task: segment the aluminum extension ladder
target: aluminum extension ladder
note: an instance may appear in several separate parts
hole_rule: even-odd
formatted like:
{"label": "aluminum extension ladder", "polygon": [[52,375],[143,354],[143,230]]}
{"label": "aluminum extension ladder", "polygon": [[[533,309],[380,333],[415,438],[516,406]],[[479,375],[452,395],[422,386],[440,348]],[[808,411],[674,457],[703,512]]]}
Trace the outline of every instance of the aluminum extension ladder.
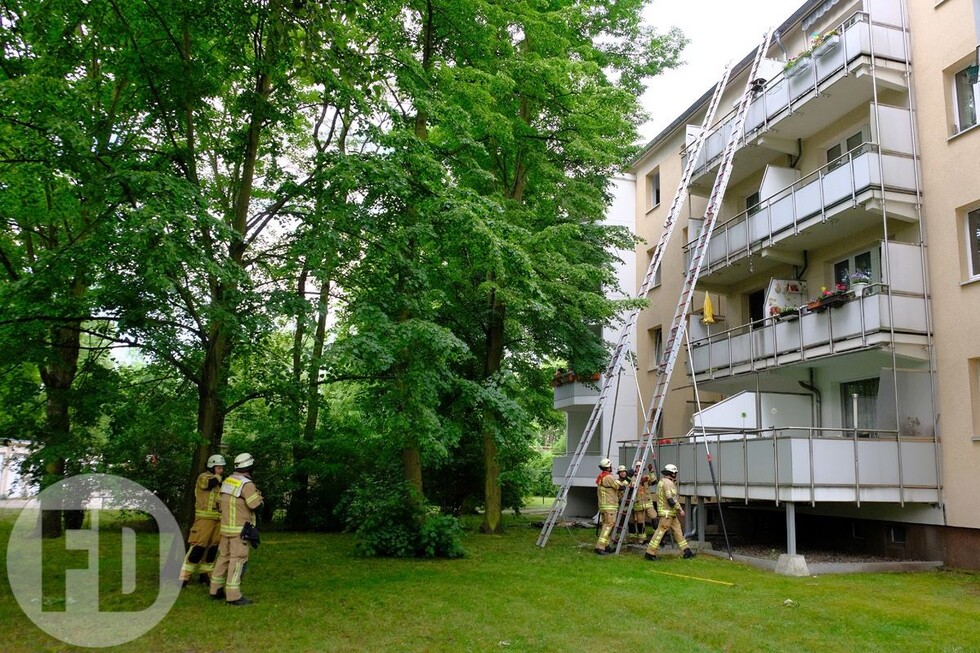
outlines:
{"label": "aluminum extension ladder", "polygon": [[[687,319],[695,287],[707,255],[707,247],[717,220],[717,216],[732,172],[734,157],[741,138],[748,107],[754,91],[754,84],[760,64],[770,44],[772,29],[766,32],[758,49],[732,124],[732,129],[709,198],[703,221],[703,225],[695,245],[689,269],[686,274],[665,347],[663,357],[658,369],[658,376],[653,399],[650,404],[642,438],[641,469],[645,468],[661,418],[668,386],[686,333]],[[624,533],[635,502],[635,493],[632,489],[624,494],[613,532]],[[616,542],[615,552],[619,552],[626,537],[620,537]]]}
{"label": "aluminum extension ladder", "polygon": [[[600,392],[565,474],[559,491],[550,510],[536,544],[541,547],[545,546],[551,533],[564,511],[569,491],[590,442],[595,432],[613,386],[616,382],[629,348],[629,342],[636,324],[639,312],[639,308],[631,309],[622,327],[618,341],[602,379]],[[660,269],[667,246],[687,195],[687,189],[701,153],[709,128],[719,105],[731,71],[731,63],[725,69],[713,95],[700,132],[689,149],[688,161],[666,218],[661,236],[636,297],[645,300]]]}

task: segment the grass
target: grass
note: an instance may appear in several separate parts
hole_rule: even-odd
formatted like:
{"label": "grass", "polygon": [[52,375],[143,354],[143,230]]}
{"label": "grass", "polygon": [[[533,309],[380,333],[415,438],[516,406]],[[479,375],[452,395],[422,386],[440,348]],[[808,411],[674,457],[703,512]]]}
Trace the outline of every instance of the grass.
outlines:
{"label": "grass", "polygon": [[[816,651],[828,653],[980,651],[980,631],[974,627],[980,606],[980,575],[948,571],[908,574],[878,574],[788,578],[705,555],[689,561],[669,557],[650,564],[634,554],[600,557],[591,554],[592,531],[556,529],[545,549],[534,546],[538,532],[527,517],[512,518],[506,535],[489,537],[467,531],[467,557],[455,561],[368,559],[352,557],[353,538],[342,534],[264,533],[261,547],[253,553],[243,590],[257,603],[241,609],[208,600],[204,586],[187,587],[165,619],[145,636],[113,650],[194,652],[239,651],[444,651],[458,653],[469,651],[588,652],[610,648],[694,652]],[[20,610],[10,593],[5,564],[0,567],[0,651],[7,652],[75,650],[40,631]],[[5,551],[12,522],[11,514],[0,515],[0,547]],[[55,575],[63,563],[56,546],[46,562]],[[103,559],[111,559],[113,543],[109,537]],[[147,595],[132,598],[142,606]]]}

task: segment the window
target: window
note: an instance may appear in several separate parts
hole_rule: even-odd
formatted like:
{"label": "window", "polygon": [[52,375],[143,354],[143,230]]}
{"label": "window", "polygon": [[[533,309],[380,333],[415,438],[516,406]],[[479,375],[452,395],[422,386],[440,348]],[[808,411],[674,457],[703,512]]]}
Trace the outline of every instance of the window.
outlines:
{"label": "window", "polygon": [[861,252],[839,261],[834,264],[834,283],[842,283],[849,286],[849,279],[851,274],[859,270],[868,273],[871,279],[871,283],[877,283],[881,281],[880,266],[880,249],[876,249],[868,250]]}
{"label": "window", "polygon": [[[656,288],[660,286],[662,281],[662,272],[663,262],[661,262],[661,266],[656,270],[650,288]],[[647,270],[648,270],[653,261],[654,256],[656,252],[656,246],[647,249]]]}
{"label": "window", "polygon": [[968,213],[966,219],[966,243],[969,254],[968,258],[969,266],[969,275],[971,278],[980,276],[980,208]]}
{"label": "window", "polygon": [[649,209],[657,208],[661,201],[661,185],[659,167],[647,175],[647,183],[649,190]]}
{"label": "window", "polygon": [[841,157],[870,140],[870,126],[864,126],[858,131],[844,138],[828,147],[826,151],[826,159],[828,164],[835,164],[832,168],[841,165],[848,160]]}
{"label": "window", "polygon": [[879,384],[879,378],[873,378],[841,383],[842,421],[844,435],[852,435],[857,428],[857,435],[861,437],[871,437],[877,429],[876,407]]}
{"label": "window", "polygon": [[659,326],[648,329],[650,339],[651,351],[651,357],[649,367],[650,370],[656,370],[660,366],[663,355],[663,348],[664,348],[662,327]]}
{"label": "window", "polygon": [[971,437],[975,441],[980,440],[980,358],[973,358],[968,361],[970,403],[971,407],[973,432]]}
{"label": "window", "polygon": [[747,294],[747,299],[749,318],[749,322],[756,322],[761,321],[766,318],[765,311],[765,290],[761,289]]}
{"label": "window", "polygon": [[906,527],[903,525],[892,525],[889,530],[889,537],[890,543],[897,544],[907,544],[907,538]]}
{"label": "window", "polygon": [[978,84],[978,65],[974,63],[956,72],[953,77],[953,94],[954,114],[956,122],[954,132],[958,133],[977,124],[977,96],[980,91]]}
{"label": "window", "polygon": [[750,215],[756,213],[760,208],[760,193],[761,192],[757,191],[747,196],[746,201],[746,210]]}

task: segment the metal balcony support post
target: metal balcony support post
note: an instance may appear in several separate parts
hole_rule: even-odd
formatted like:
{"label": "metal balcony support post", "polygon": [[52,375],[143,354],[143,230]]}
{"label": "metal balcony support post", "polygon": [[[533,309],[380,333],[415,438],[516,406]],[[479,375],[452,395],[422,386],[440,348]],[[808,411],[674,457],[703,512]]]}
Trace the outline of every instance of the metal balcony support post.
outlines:
{"label": "metal balcony support post", "polygon": [[797,553],[796,518],[795,502],[787,501],[785,504],[786,517],[787,549],[787,554],[794,555]]}
{"label": "metal balcony support post", "polygon": [[852,397],[853,435],[854,461],[855,481],[855,498],[857,506],[860,507],[861,502],[860,495],[860,469],[859,458],[858,435],[858,427],[857,410],[858,394],[853,392]]}
{"label": "metal balcony support post", "polygon": [[773,443],[774,469],[774,486],[775,504],[777,508],[780,504],[779,465],[778,456],[778,443],[776,430],[772,428],[771,432]]}
{"label": "metal balcony support post", "polygon": [[745,504],[748,505],[749,500],[748,491],[748,467],[747,444],[747,437],[743,426],[742,435],[743,440],[742,444],[743,454],[743,491]]}
{"label": "metal balcony support post", "polygon": [[809,467],[810,493],[810,505],[815,507],[815,480],[814,476],[813,441],[813,437],[814,433],[812,427],[808,429],[808,443],[809,453],[808,457]]}

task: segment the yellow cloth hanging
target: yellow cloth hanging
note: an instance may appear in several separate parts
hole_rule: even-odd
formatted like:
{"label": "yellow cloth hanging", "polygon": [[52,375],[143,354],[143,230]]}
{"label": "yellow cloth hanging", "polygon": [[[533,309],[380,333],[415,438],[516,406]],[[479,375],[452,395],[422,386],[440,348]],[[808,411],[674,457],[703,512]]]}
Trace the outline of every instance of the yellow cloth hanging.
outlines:
{"label": "yellow cloth hanging", "polygon": [[702,322],[705,324],[711,324],[715,323],[713,308],[709,293],[706,292],[704,297]]}

